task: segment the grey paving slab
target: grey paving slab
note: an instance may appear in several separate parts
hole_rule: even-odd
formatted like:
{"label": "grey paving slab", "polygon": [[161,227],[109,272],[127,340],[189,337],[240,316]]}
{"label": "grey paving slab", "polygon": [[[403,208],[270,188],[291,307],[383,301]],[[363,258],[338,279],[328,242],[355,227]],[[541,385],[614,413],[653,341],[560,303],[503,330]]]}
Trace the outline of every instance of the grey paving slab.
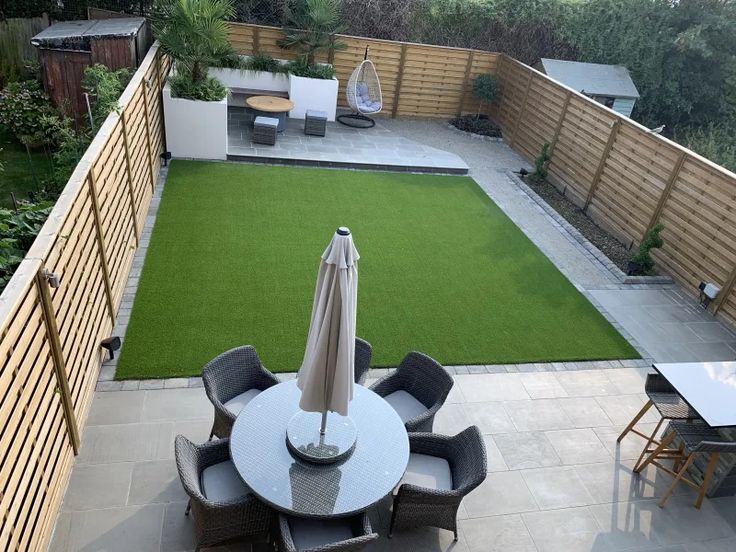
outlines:
{"label": "grey paving slab", "polygon": [[507,515],[490,518],[470,519],[462,521],[460,525],[470,552],[537,552],[537,549],[520,515]]}
{"label": "grey paving slab", "polygon": [[165,460],[135,463],[132,469],[132,476],[127,503],[131,505],[137,505],[186,501],[188,498],[182,487],[176,466],[169,458]]}
{"label": "grey paving slab", "polygon": [[613,423],[593,397],[575,397],[573,398],[564,398],[558,399],[558,403],[567,416],[570,420],[573,427],[578,428],[609,426]]}
{"label": "grey paving slab", "polygon": [[493,436],[494,441],[506,465],[512,470],[530,468],[534,468],[559,465],[561,461],[554,448],[544,432],[523,432],[519,433],[506,433]]}
{"label": "grey paving slab", "polygon": [[89,510],[126,506],[128,493],[131,484],[133,469],[133,463],[107,463],[98,465],[80,465],[75,468],[72,474],[62,507],[62,511]]}
{"label": "grey paving slab", "polygon": [[131,462],[164,459],[168,458],[170,445],[173,439],[173,423],[169,422],[160,423],[88,426],[84,431],[82,437],[82,443],[79,454],[76,459],[77,464],[107,464],[115,462]]}
{"label": "grey paving slab", "polygon": [[462,407],[470,423],[477,426],[483,434],[487,434],[506,433],[515,431],[515,427],[502,402],[479,402],[477,403],[465,403]]}
{"label": "grey paving slab", "polygon": [[600,528],[593,515],[588,508],[582,507],[522,514],[522,518],[539,552],[612,552],[611,548],[603,539]]}
{"label": "grey paving slab", "polygon": [[143,391],[133,391],[123,394],[103,392],[96,392],[92,404],[87,422],[87,426],[118,424],[127,424],[139,422],[141,419],[145,394]]}
{"label": "grey paving slab", "polygon": [[574,467],[570,466],[557,466],[524,470],[520,472],[538,506],[542,510],[566,508],[594,504],[595,500],[585,488]]}
{"label": "grey paving slab", "polygon": [[525,512],[538,510],[538,506],[519,471],[491,472],[482,484],[468,495],[463,502],[470,519],[474,518]]}
{"label": "grey paving slab", "polygon": [[517,431],[523,432],[528,431],[539,431],[557,429],[568,429],[573,427],[572,422],[560,405],[556,399],[538,399],[532,400],[505,401],[504,406],[515,426]]}
{"label": "grey paving slab", "polygon": [[597,435],[592,429],[570,429],[550,431],[545,432],[545,436],[552,446],[563,464],[568,465],[575,465],[593,463],[605,461],[612,459],[610,454]]}

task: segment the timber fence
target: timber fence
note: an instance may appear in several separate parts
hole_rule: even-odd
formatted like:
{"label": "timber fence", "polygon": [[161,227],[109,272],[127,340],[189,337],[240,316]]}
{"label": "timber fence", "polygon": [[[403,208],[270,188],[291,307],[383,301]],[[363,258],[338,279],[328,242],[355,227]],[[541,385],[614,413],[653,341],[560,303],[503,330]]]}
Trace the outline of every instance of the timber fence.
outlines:
{"label": "timber fence", "polygon": [[119,100],[120,110],[110,114],[76,168],[42,230],[0,298],[0,551],[46,550],[92,399],[102,358],[100,342],[111,333],[159,171],[160,155],[165,146],[160,91],[170,64],[154,44]]}
{"label": "timber fence", "polygon": [[659,222],[663,224],[664,247],[653,254],[659,266],[695,295],[700,281],[713,282],[723,290],[711,305],[711,311],[732,325],[736,321],[736,175],[682,146],[651,132],[641,125],[568,88],[538,71],[507,56],[500,55],[497,75],[502,83],[502,94],[491,113],[503,130],[505,141],[530,161],[538,156],[544,143],[550,144],[549,179],[575,203],[584,209],[591,219],[631,247],[636,247],[649,229]]}

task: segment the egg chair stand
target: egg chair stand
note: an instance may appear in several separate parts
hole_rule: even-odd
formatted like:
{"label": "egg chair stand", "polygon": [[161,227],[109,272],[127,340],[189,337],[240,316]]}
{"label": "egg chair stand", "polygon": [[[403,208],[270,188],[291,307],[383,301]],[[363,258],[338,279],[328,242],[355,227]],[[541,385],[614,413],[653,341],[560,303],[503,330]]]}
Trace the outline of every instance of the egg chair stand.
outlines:
{"label": "egg chair stand", "polygon": [[380,112],[383,106],[380,82],[373,62],[368,59],[369,47],[366,47],[364,59],[352,73],[346,88],[346,94],[349,106],[353,109],[353,113],[338,115],[337,120],[341,123],[356,128],[371,128],[375,126],[375,120],[369,116]]}

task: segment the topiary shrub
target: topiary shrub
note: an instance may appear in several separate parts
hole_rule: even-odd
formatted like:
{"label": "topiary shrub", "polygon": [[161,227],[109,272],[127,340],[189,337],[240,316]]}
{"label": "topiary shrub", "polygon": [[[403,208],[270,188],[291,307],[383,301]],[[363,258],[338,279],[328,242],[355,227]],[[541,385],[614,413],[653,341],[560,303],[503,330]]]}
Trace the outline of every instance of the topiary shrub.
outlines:
{"label": "topiary shrub", "polygon": [[481,74],[476,77],[473,82],[473,94],[480,100],[477,115],[479,118],[484,104],[488,105],[494,101],[500,91],[500,82],[496,77],[490,74]]}
{"label": "topiary shrub", "polygon": [[544,143],[541,149],[540,154],[535,160],[535,171],[529,177],[536,181],[542,181],[546,179],[548,175],[548,167],[550,159],[549,153],[550,145],[549,143]]}

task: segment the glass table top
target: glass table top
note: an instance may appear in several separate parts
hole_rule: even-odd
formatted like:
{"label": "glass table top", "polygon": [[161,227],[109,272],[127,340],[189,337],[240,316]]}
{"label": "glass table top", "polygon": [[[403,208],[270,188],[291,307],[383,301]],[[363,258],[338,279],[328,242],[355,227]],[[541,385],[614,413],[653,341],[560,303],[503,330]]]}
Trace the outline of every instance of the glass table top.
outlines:
{"label": "glass table top", "polygon": [[[349,415],[357,430],[357,436],[353,452],[344,459],[328,464],[316,464],[300,459],[289,451],[286,441],[286,431],[289,421],[299,411],[298,404],[301,393],[294,380],[271,387],[258,395],[239,413],[232,430],[230,444],[232,459],[242,479],[262,501],[281,511],[303,517],[331,517],[346,516],[365,510],[390,493],[403,476],[409,457],[408,436],[403,423],[393,408],[379,396],[363,386],[355,384],[354,397],[349,406]],[[330,413],[325,439],[329,440],[330,424],[339,423],[340,415]],[[319,425],[319,414],[314,419]]]}
{"label": "glass table top", "polygon": [[654,363],[654,368],[661,373],[687,403],[712,427],[721,427],[736,426],[736,362],[727,361],[721,362]]}

